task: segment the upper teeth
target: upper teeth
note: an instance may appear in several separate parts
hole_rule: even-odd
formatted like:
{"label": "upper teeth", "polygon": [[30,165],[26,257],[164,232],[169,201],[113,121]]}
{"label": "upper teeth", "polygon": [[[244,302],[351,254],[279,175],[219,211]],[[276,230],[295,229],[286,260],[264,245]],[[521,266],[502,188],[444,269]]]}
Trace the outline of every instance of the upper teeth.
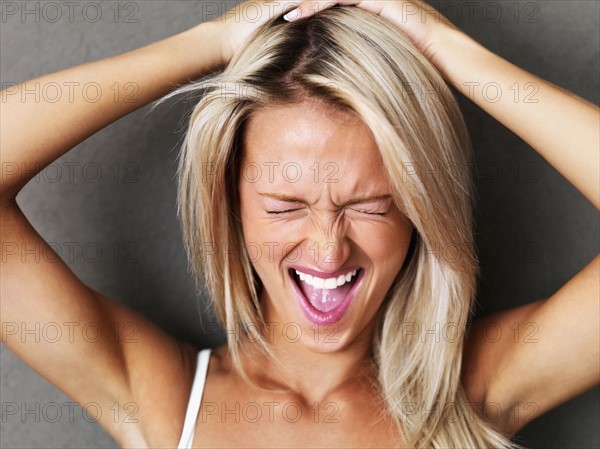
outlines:
{"label": "upper teeth", "polygon": [[321,278],[313,276],[312,275],[303,273],[297,270],[295,270],[301,281],[305,282],[315,288],[322,289],[334,289],[350,281],[354,275],[356,275],[358,270],[354,270],[345,274],[339,276],[326,279]]}

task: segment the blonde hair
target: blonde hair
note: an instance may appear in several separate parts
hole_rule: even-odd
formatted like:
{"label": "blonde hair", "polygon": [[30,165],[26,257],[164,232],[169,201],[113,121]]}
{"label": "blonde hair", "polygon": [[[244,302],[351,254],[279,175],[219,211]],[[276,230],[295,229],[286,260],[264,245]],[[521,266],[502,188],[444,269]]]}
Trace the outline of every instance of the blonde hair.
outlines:
{"label": "blonde hair", "polygon": [[[471,149],[465,124],[453,94],[432,64],[419,52],[405,34],[377,16],[354,7],[333,7],[305,20],[288,23],[277,17],[265,24],[223,70],[169,94],[198,92],[202,95],[191,116],[180,156],[178,210],[181,219],[186,250],[200,289],[206,287],[223,327],[239,331],[227,335],[234,366],[241,372],[240,351],[252,345],[269,352],[268,344],[248,327],[248,322],[260,330],[264,325],[259,306],[260,281],[253,273],[241,230],[237,189],[242,151],[240,137],[245,121],[253,111],[270,104],[292,104],[314,98],[355,112],[371,130],[380,151],[395,201],[415,228],[406,260],[380,310],[371,352],[378,372],[377,384],[386,407],[407,443],[418,448],[519,447],[498,432],[470,406],[460,380],[465,329],[474,300],[478,267],[472,235],[470,159]],[[446,331],[433,336],[423,332],[406,332],[409,325],[415,329],[435,330],[449,325],[459,331],[449,337]]]}

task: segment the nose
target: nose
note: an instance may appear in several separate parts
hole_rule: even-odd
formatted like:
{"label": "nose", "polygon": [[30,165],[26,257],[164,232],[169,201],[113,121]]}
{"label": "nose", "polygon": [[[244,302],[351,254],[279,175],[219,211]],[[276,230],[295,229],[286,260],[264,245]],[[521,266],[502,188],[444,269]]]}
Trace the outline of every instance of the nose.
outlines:
{"label": "nose", "polygon": [[303,263],[316,270],[324,272],[333,272],[344,266],[350,255],[350,244],[347,237],[347,230],[348,226],[342,214],[334,213],[325,213],[311,218],[305,244],[306,257],[303,257]]}

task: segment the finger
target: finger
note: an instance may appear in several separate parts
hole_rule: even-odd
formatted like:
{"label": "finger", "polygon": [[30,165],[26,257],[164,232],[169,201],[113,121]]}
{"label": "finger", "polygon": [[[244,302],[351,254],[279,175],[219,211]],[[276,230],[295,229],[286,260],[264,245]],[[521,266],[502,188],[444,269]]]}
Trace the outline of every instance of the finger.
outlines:
{"label": "finger", "polygon": [[253,28],[257,28],[271,19],[296,8],[302,1],[285,2],[268,0],[260,1],[246,0],[232,9],[225,15],[221,17],[221,21],[228,20],[236,24],[243,22]]}
{"label": "finger", "polygon": [[299,0],[295,1],[288,1],[284,2],[278,1],[270,1],[264,2],[270,5],[268,6],[273,8],[273,16],[279,16],[280,14],[287,13],[295,9],[306,0]]}
{"label": "finger", "polygon": [[307,18],[319,12],[332,7],[337,4],[352,5],[360,3],[360,0],[348,0],[330,1],[332,0],[318,1],[311,0],[300,2],[299,6],[287,13],[283,18],[289,22],[303,18]]}
{"label": "finger", "polygon": [[[315,13],[307,6],[308,2],[300,2],[300,4],[295,8],[288,12],[283,16],[284,20],[291,22],[303,18],[309,17]],[[315,3],[314,1],[310,4]]]}

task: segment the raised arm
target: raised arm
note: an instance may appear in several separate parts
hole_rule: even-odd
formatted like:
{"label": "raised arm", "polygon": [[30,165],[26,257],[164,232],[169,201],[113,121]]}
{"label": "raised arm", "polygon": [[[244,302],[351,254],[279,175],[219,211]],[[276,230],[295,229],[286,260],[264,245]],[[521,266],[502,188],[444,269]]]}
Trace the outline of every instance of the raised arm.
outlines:
{"label": "raised arm", "polygon": [[[150,444],[144,431],[146,425],[144,398],[150,394],[150,383],[142,376],[153,369],[152,358],[165,368],[164,378],[173,380],[177,375],[186,380],[190,375],[182,345],[134,312],[107,298],[82,283],[29,223],[17,205],[15,197],[24,184],[40,170],[83,140],[112,122],[168,92],[176,83],[192,79],[216,64],[218,55],[206,52],[211,46],[197,44],[214,38],[209,27],[202,26],[134,51],[31,80],[3,91],[0,118],[0,144],[2,168],[1,233],[2,244],[1,289],[2,342],[27,364],[70,397],[82,404],[97,403],[102,411],[100,422],[119,444],[142,447]],[[21,95],[24,89],[32,89],[36,82],[40,85],[81,86],[95,82],[103,93],[97,102],[86,101],[81,92],[74,89],[72,97],[65,95],[56,103],[40,101],[31,95]],[[27,336],[26,331],[40,332],[52,325],[60,340]],[[133,416],[139,423],[111,420],[110,411],[116,403],[122,415]],[[115,83],[123,88],[117,98],[110,89]],[[185,352],[189,364],[193,352],[188,348]],[[198,56],[194,65],[189,55],[192,51]],[[158,391],[165,388],[159,384]]]}
{"label": "raised arm", "polygon": [[[207,23],[164,40],[130,52],[68,69],[9,87],[2,91],[2,107],[0,144],[4,175],[2,179],[2,204],[10,203],[24,184],[35,175],[34,168],[41,169],[90,136],[116,120],[169,92],[179,83],[185,83],[198,77],[220,63],[220,54],[215,51],[217,47],[205,44],[218,39],[214,29]],[[47,101],[46,96],[39,98],[25,94],[36,86],[53,86],[65,86],[63,94],[58,97],[58,101]],[[12,173],[17,168],[31,174],[25,177],[22,172]]]}
{"label": "raised arm", "polygon": [[[261,21],[245,22],[238,10],[248,5],[242,4],[224,20],[218,19],[134,51],[65,70],[10,87],[3,91],[0,118],[0,149],[2,169],[0,206],[2,251],[0,305],[2,340],[14,353],[41,375],[77,402],[98,404],[102,413],[99,422],[121,446],[140,447],[174,447],[180,434],[194,369],[195,350],[190,345],[179,342],[139,315],[82,283],[28,222],[16,203],[17,192],[39,171],[73,147],[112,122],[169,92],[179,84],[193,80],[227,62],[240,43],[249,38],[252,32],[271,15],[281,13],[264,1]],[[72,95],[64,95],[57,101],[22,94],[36,85],[73,86]],[[98,87],[95,101],[87,101],[80,89],[88,83]],[[52,329],[51,338],[39,338],[41,328]],[[119,408],[122,419],[115,423],[115,406]],[[115,92],[113,86],[120,86],[121,92]]]}
{"label": "raised arm", "polygon": [[[298,13],[289,13],[290,21],[305,18],[336,3],[356,6],[380,15],[406,32],[423,54],[430,59],[449,83],[530,145],[584,195],[596,208],[600,208],[600,112],[594,104],[519,68],[488,50],[460,31],[432,7],[420,1],[341,0],[337,2],[302,1]],[[591,262],[551,297],[477,321],[469,336],[464,360],[463,383],[470,398],[475,402],[495,405],[488,410],[496,411],[500,405],[503,418],[496,422],[498,428],[511,436],[528,421],[597,384],[600,379],[599,317],[600,311],[600,259],[597,255]],[[485,340],[482,333],[490,323],[501,327],[503,338],[499,341]],[[533,326],[537,340],[534,344],[522,338],[513,339],[515,326],[527,333]],[[483,88],[491,84],[504,94],[490,100]],[[522,94],[535,93],[528,101],[515,101],[513,93],[516,85]]]}
{"label": "raised arm", "polygon": [[[187,83],[226,63],[241,44],[250,38],[253,32],[271,17],[293,7],[290,2],[246,1],[220,17],[163,40],[139,49],[51,74],[1,90],[2,107],[0,144],[3,174],[1,187],[3,204],[12,202],[18,192],[37,172],[87,138],[116,120],[168,93],[178,85]],[[24,92],[33,90],[36,85],[43,87],[53,85],[64,86],[63,95],[58,95],[58,101],[42,96],[41,100]],[[83,91],[83,86],[89,86],[90,92]],[[242,12],[247,7],[251,12]]]}
{"label": "raised arm", "polygon": [[[507,435],[512,435],[532,419],[591,388],[600,381],[600,256],[596,257],[552,296],[475,322],[469,338],[465,358],[463,379],[473,398],[480,402],[501,405],[504,414],[498,424]],[[437,64],[447,80],[488,113],[524,140],[584,195],[596,208],[600,209],[600,111],[595,105],[557,86],[519,68],[457,32],[449,32],[444,45],[438,47]],[[493,101],[485,97],[482,87],[494,83],[503,94]],[[482,332],[491,325],[503,330],[500,341],[487,340]],[[520,101],[515,102],[514,93],[515,86],[521,94]],[[515,339],[515,328],[520,330],[521,336]],[[523,95],[535,93],[527,102]]]}
{"label": "raised arm", "polygon": [[[406,33],[421,51],[438,69],[448,83],[528,143],[584,195],[596,208],[600,210],[600,136],[599,132],[600,116],[597,106],[580,97],[521,69],[490,51],[459,30],[434,8],[419,0],[410,1],[398,0],[387,1],[369,0],[313,1],[303,1],[297,9],[285,16],[295,20],[308,17],[335,4],[354,5],[379,15],[393,23]],[[520,101],[515,101],[515,88],[520,89]],[[493,85],[495,94],[490,94],[484,87]]]}
{"label": "raised arm", "polygon": [[[497,426],[508,435],[514,434],[529,421],[594,386],[600,381],[600,257],[596,257],[552,296],[481,320],[475,324],[469,337],[464,363],[463,379],[467,390],[477,402],[499,405],[504,412]],[[599,210],[600,203],[600,111],[595,105],[506,61],[456,30],[447,28],[442,39],[432,46],[435,63],[448,82],[526,142],[570,182]],[[500,341],[486,340],[482,332],[491,323],[503,330]],[[492,83],[504,94],[491,101],[485,95],[483,87]],[[515,101],[513,93],[516,85],[521,94],[520,101]],[[521,329],[521,338],[514,339],[514,328]],[[533,330],[537,331],[532,339],[523,338]],[[524,95],[534,93],[527,102]],[[573,371],[564,367],[576,367]]]}
{"label": "raised arm", "polygon": [[[435,45],[435,63],[448,82],[484,110],[520,137],[533,148],[583,194],[596,208],[600,210],[600,115],[598,107],[578,96],[513,65],[456,30],[448,30],[442,44]],[[483,86],[491,86],[503,94],[490,96]],[[519,101],[515,101],[516,89],[520,92]]]}

